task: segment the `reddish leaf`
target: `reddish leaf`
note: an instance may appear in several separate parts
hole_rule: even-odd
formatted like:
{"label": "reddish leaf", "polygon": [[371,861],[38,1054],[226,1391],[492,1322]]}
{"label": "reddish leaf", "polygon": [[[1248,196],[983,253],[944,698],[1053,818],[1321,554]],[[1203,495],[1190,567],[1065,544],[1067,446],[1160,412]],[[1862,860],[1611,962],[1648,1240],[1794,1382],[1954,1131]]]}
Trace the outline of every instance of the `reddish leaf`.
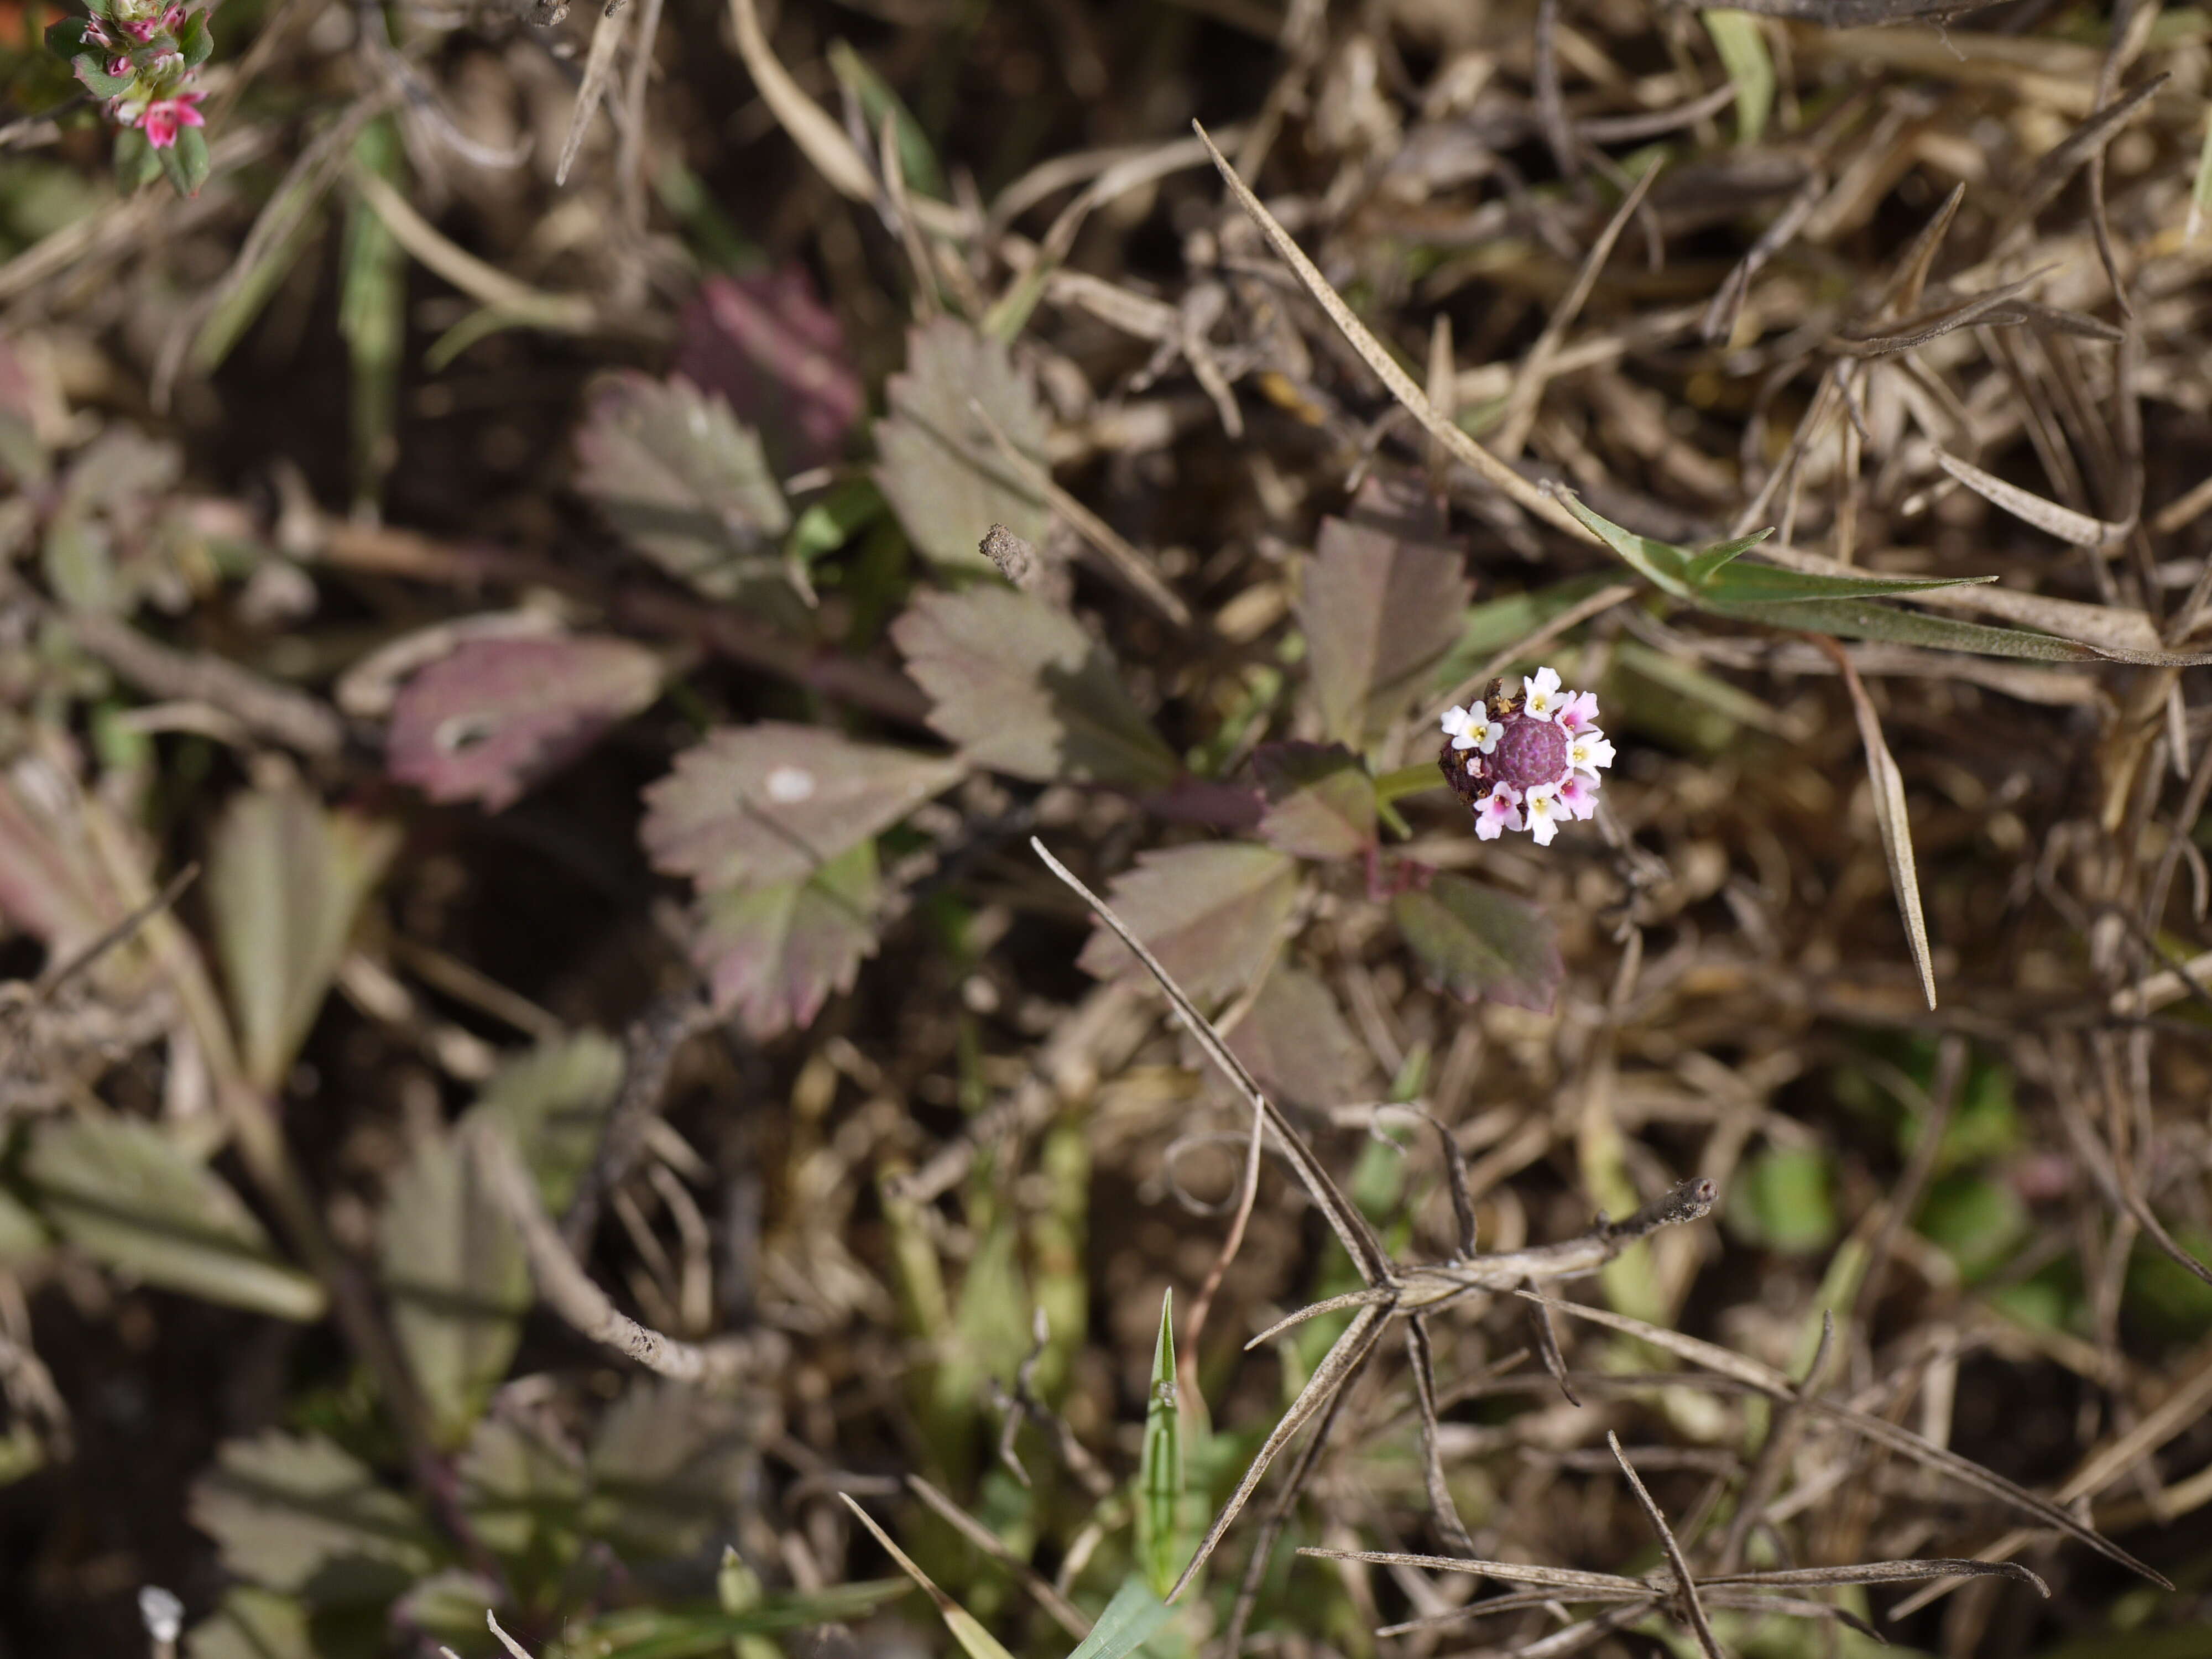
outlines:
{"label": "reddish leaf", "polygon": [[1471,593],[1457,550],[1409,537],[1407,531],[1430,527],[1409,514],[1401,492],[1371,480],[1354,520],[1324,520],[1298,611],[1309,646],[1311,693],[1327,736],[1359,748],[1381,732],[1422,684],[1425,674],[1456,639]]}
{"label": "reddish leaf", "polygon": [[965,769],[958,760],[854,741],[823,727],[771,722],[719,731],[679,757],[673,771],[648,787],[641,840],[657,868],[691,878],[702,891],[805,880],[821,866],[868,838],[957,780]]}
{"label": "reddish leaf", "polygon": [[1554,927],[1542,909],[1527,902],[1450,873],[1438,873],[1425,890],[1404,892],[1393,901],[1392,914],[1407,944],[1443,988],[1469,1002],[1482,998],[1540,1012],[1550,1010],[1564,971]]}
{"label": "reddish leaf", "polygon": [[1261,837],[1285,852],[1315,859],[1338,859],[1357,855],[1376,843],[1376,798],[1372,781],[1356,757],[1340,744],[1284,743],[1261,745],[1254,755],[1255,768],[1269,802],[1260,825]]}
{"label": "reddish leaf", "polygon": [[738,418],[758,428],[780,468],[792,472],[836,462],[865,405],[864,386],[848,360],[837,317],[819,301],[805,267],[794,262],[769,272],[738,277],[710,276],[681,314],[677,368],[707,393],[723,396]]}
{"label": "reddish leaf", "polygon": [[681,377],[660,383],[635,372],[623,372],[603,381],[575,441],[580,462],[577,484],[631,545],[676,576],[713,597],[729,599],[746,580],[778,565],[777,539],[790,525],[790,514],[752,429],[738,422],[720,397],[708,397]]}
{"label": "reddish leaf", "polygon": [[[1243,842],[1196,844],[1139,854],[1138,866],[1115,879],[1108,896],[1114,909],[1194,999],[1217,1001],[1243,991],[1267,961],[1297,899],[1299,871],[1293,859],[1270,848]],[[1103,978],[1136,969],[1134,959],[1119,940],[1102,928],[1095,931],[1079,960],[1085,969]]]}
{"label": "reddish leaf", "polygon": [[935,700],[929,723],[982,766],[1040,781],[1074,781],[1141,790],[1164,788],[1178,772],[1176,758],[1125,690],[1112,657],[1065,612],[1011,588],[980,586],[958,593],[935,592],[921,595],[891,629],[912,675]]}
{"label": "reddish leaf", "polygon": [[704,925],[693,949],[695,958],[710,978],[717,1009],[736,1012],[750,1035],[761,1040],[810,1024],[830,994],[851,989],[860,962],[876,951],[877,861],[872,842],[864,841],[823,865],[807,879],[720,891],[706,899]]}
{"label": "reddish leaf", "polygon": [[398,695],[386,740],[388,768],[394,778],[419,787],[434,801],[477,800],[491,811],[504,810],[531,786],[580,754],[612,725],[649,705],[659,693],[660,665],[652,651],[606,636],[471,639],[410,679]]}
{"label": "reddish leaf", "polygon": [[1316,975],[1279,962],[1266,980],[1243,1018],[1225,1035],[1230,1048],[1273,1093],[1291,1104],[1316,1109],[1346,1103],[1370,1096],[1373,1076],[1372,1057],[1349,1025],[1328,988]]}
{"label": "reddish leaf", "polygon": [[909,331],[907,369],[887,383],[890,414],[874,428],[880,459],[874,476],[919,551],[937,562],[988,569],[977,544],[995,522],[1025,541],[1039,541],[1048,526],[1046,505],[1011,469],[990,430],[969,407],[979,402],[1014,446],[1040,466],[1044,465],[1047,425],[1042,410],[1027,378],[1017,368],[1005,345],[951,318],[941,318]]}

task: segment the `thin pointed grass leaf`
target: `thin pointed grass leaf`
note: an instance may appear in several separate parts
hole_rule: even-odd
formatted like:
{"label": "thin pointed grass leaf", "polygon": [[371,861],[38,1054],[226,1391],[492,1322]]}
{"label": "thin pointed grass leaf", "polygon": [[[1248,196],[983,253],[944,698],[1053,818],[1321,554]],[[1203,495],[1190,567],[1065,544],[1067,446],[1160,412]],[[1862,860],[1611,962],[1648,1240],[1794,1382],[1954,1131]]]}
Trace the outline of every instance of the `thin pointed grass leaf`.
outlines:
{"label": "thin pointed grass leaf", "polygon": [[1515,1291],[1525,1299],[1637,1337],[1687,1362],[1778,1400],[1786,1400],[1795,1393],[1790,1379],[1781,1371],[1717,1345],[1607,1310],[1552,1297],[1529,1289]]}
{"label": "thin pointed grass leaf", "polygon": [[1393,1552],[1348,1551],[1321,1547],[1305,1547],[1298,1553],[1316,1558],[1468,1574],[1508,1583],[1588,1592],[1595,1595],[1642,1599],[1654,1595],[1653,1587],[1641,1580],[1623,1576],[1527,1564]]}
{"label": "thin pointed grass leaf", "polygon": [[1476,1548],[1458,1512],[1445,1475],[1441,1449],[1441,1429],[1434,1372],[1435,1350],[1424,1318],[1414,1314],[1407,1320],[1408,1353],[1414,1380],[1420,1424],[1420,1443],[1425,1480],[1434,1520],[1447,1545],[1471,1557]]}
{"label": "thin pointed grass leaf", "polygon": [[1770,538],[1773,533],[1773,527],[1770,526],[1743,537],[1722,543],[1699,551],[1688,559],[1684,568],[1685,579],[1693,586],[1703,586],[1720,570],[1745,552]]}
{"label": "thin pointed grass leaf", "polygon": [[1262,1346],[1285,1332],[1317,1316],[1354,1308],[1380,1305],[1392,1302],[1397,1294],[1394,1289],[1372,1287],[1310,1304],[1278,1321],[1249,1340],[1243,1348],[1248,1352]]}
{"label": "thin pointed grass leaf", "polygon": [[1688,571],[1692,556],[1679,546],[1638,535],[1609,521],[1586,507],[1574,493],[1554,484],[1550,492],[1553,499],[1638,574],[1673,597],[1695,603],[1695,595]]}
{"label": "thin pointed grass leaf", "polygon": [[1998,315],[2021,294],[2048,273],[2047,266],[1952,306],[1906,320],[1885,335],[1858,328],[1841,330],[1832,339],[1834,348],[1846,356],[1863,358],[1897,355],[1928,343],[1945,335],[1977,324],[1993,324],[2006,320]]}
{"label": "thin pointed grass leaf", "polygon": [[1649,1492],[1622,1447],[1616,1433],[1607,1431],[1607,1444],[1659,1539],[1673,1571],[1680,1608],[1709,1659],[1725,1659],[1702,1604],[1686,1559],[1664,1515]]}
{"label": "thin pointed grass leaf", "polygon": [[2031,661],[2071,663],[2100,659],[2130,660],[2119,653],[2050,635],[1934,616],[1866,600],[1838,599],[1723,605],[1709,603],[1708,607],[1722,616],[1808,632]]}
{"label": "thin pointed grass leaf", "polygon": [[1540,1303],[1532,1304],[1529,1310],[1539,1357],[1545,1370],[1558,1384],[1568,1403],[1579,1408],[1582,1403],[1569,1381],[1566,1368],[1549,1310]]}
{"label": "thin pointed grass leaf", "polygon": [[989,1528],[959,1507],[948,1495],[920,1475],[909,1473],[905,1479],[909,1490],[977,1549],[1005,1568],[1060,1627],[1080,1642],[1089,1635],[1092,1622],[1027,1562],[1018,1556]]}
{"label": "thin pointed grass leaf", "polygon": [[1380,1335],[1389,1313],[1381,1307],[1363,1309],[1346,1328],[1263,1443],[1231,1498],[1213,1522],[1165,1600],[1174,1603],[1198,1574],[1256,1490],[1269,1466],[1302,1426],[1328,1403],[1366,1358]]}
{"label": "thin pointed grass leaf", "polygon": [[1135,1526],[1139,1560],[1155,1600],[1172,1588],[1183,1557],[1182,1516],[1186,1480],[1170,1289],[1164,1296],[1141,1448]]}
{"label": "thin pointed grass leaf", "polygon": [[1931,267],[1966,192],[1964,183],[1957,185],[1917,235],[1875,301],[1874,313],[1877,316],[1891,311],[1907,311],[1917,304]]}
{"label": "thin pointed grass leaf", "polygon": [[1656,1604],[1656,1599],[1648,1588],[1635,1595],[1624,1591],[1601,1592],[1583,1589],[1570,1599],[1549,1591],[1516,1592],[1483,1599],[1441,1613],[1428,1615],[1375,1630],[1377,1638],[1389,1638],[1443,1629],[1483,1617],[1547,1608],[1569,1599],[1583,1601]]}
{"label": "thin pointed grass leaf", "polygon": [[1364,1279],[1371,1286],[1389,1283],[1393,1278],[1390,1262],[1364,1218],[1335,1184],[1299,1131],[1263,1091],[1214,1029],[1147,948],[1104,902],[1089,890],[1034,836],[1030,847],[1056,877],[1078,895],[1147,969],[1162,988],[1200,1048],[1267,1123],[1312,1199],[1336,1233]]}
{"label": "thin pointed grass leaf", "polygon": [[1088,1637],[1066,1659],[1120,1659],[1136,1651],[1168,1620],[1173,1610],[1140,1579],[1133,1577],[1125,1580],[1098,1619]]}
{"label": "thin pointed grass leaf", "polygon": [[2045,1581],[2027,1567],[2013,1562],[1948,1559],[1915,1559],[1890,1561],[1716,1575],[1700,1580],[1700,1589],[1730,1585],[1801,1588],[1846,1584],[1865,1585],[1980,1576],[2001,1577],[2031,1584],[2046,1600],[2051,1593]]}
{"label": "thin pointed grass leaf", "polygon": [[898,1565],[932,1599],[951,1634],[969,1659],[1012,1659],[1004,1646],[955,1600],[940,1589],[850,1495],[840,1492],[839,1498]]}
{"label": "thin pointed grass leaf", "polygon": [[1700,1590],[1707,1605],[1728,1610],[1773,1613],[1788,1617],[1825,1620],[1844,1624],[1855,1632],[1886,1646],[1888,1639],[1854,1613],[1833,1605],[1801,1598],[1779,1596],[1744,1590]]}
{"label": "thin pointed grass leaf", "polygon": [[1996,507],[2060,540],[2094,550],[2108,546],[2130,534],[2134,522],[2114,523],[2098,520],[2010,483],[1938,448],[1933,457],[1946,473]]}
{"label": "thin pointed grass leaf", "polygon": [[1865,752],[1876,819],[1893,886],[1914,962],[1929,1007],[1934,1010],[1937,1003],[1930,947],[1921,901],[1902,775],[1887,745],[1875,708],[1848,657],[1839,647],[1830,646],[1849,693]]}
{"label": "thin pointed grass leaf", "polygon": [[2011,204],[1989,242],[1991,248],[2000,248],[2049,204],[2078,169],[2103,147],[2118,131],[2134,118],[2172,77],[2168,73],[2159,75],[2094,113],[2042,157],[2029,179],[2013,197]]}
{"label": "thin pointed grass leaf", "polygon": [[1698,585],[1698,602],[1710,605],[1747,604],[1779,605],[1818,600],[1863,599],[1908,595],[1939,589],[1988,584],[1999,580],[1996,575],[1948,578],[1817,574],[1765,564],[1738,563]]}

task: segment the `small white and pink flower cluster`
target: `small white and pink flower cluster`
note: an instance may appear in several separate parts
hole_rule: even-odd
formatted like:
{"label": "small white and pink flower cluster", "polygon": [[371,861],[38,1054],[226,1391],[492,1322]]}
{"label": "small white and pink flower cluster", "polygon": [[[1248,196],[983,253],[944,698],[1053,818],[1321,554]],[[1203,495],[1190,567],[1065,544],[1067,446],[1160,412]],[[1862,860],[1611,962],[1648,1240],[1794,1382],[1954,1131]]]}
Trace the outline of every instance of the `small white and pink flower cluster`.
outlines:
{"label": "small white and pink flower cluster", "polygon": [[[192,84],[198,64],[189,61],[178,40],[188,23],[185,5],[160,0],[118,0],[110,15],[93,15],[82,22],[82,42],[86,48],[111,54],[103,67],[109,82],[128,83],[107,99],[106,112],[119,125],[140,129],[150,147],[156,151],[173,147],[182,129],[204,126],[204,117],[198,106],[207,94]],[[163,49],[134,58],[131,48],[154,46],[158,41]]]}
{"label": "small white and pink flower cluster", "polygon": [[1584,821],[1595,814],[1601,770],[1611,766],[1615,750],[1598,726],[1595,693],[1563,691],[1559,674],[1547,666],[1524,679],[1518,697],[1504,696],[1501,682],[1493,682],[1488,694],[1471,708],[1451,707],[1440,718],[1447,740],[1438,761],[1448,782],[1473,811],[1480,839],[1496,839],[1507,830],[1528,831],[1539,845],[1549,845],[1562,817]]}

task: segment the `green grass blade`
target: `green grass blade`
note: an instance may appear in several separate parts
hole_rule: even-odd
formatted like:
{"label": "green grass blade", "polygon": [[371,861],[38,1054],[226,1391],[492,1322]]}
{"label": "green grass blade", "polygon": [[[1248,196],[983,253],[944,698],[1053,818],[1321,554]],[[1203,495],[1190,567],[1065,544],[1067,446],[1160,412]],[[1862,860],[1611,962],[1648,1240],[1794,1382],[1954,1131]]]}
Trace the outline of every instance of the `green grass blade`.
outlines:
{"label": "green grass blade", "polygon": [[1086,1638],[1067,1659],[1122,1659],[1139,1648],[1170,1618],[1171,1611],[1144,1581],[1133,1577],[1125,1580]]}
{"label": "green grass blade", "polygon": [[1153,1595],[1164,1595],[1174,1584],[1190,1549],[1181,1526],[1186,1479],[1171,1316],[1172,1290],[1164,1295],[1140,1459],[1136,1524],[1139,1558]]}

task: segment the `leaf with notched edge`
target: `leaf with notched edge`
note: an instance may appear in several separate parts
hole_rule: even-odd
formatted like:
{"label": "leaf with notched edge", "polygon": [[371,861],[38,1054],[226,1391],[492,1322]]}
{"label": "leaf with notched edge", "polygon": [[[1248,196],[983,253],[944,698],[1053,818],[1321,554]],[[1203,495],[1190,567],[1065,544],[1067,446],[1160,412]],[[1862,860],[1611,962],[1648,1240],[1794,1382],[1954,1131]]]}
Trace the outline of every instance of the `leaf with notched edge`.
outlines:
{"label": "leaf with notched edge", "polygon": [[[1247,842],[1197,844],[1140,854],[1137,866],[1115,879],[1108,896],[1115,910],[1193,999],[1217,1001],[1243,991],[1267,959],[1297,897],[1298,866],[1287,854]],[[1103,979],[1138,969],[1135,959],[1112,933],[1102,928],[1093,933],[1079,959],[1079,966]]]}
{"label": "leaf with notched edge", "polygon": [[1434,875],[1426,890],[1407,891],[1393,901],[1391,914],[1407,943],[1435,980],[1453,994],[1470,1002],[1480,998],[1541,1012],[1550,1009],[1564,972],[1553,924],[1537,906],[1449,872]]}
{"label": "leaf with notched edge", "polygon": [[746,727],[722,728],[678,757],[673,771],[647,787],[641,840],[656,868],[690,877],[702,891],[804,880],[821,866],[887,827],[957,780],[967,769],[958,759],[856,742],[823,727],[765,721]]}
{"label": "leaf with notched edge", "polygon": [[747,579],[779,566],[778,539],[790,526],[790,512],[766,462],[757,434],[738,422],[721,398],[708,398],[680,376],[661,383],[635,372],[622,372],[602,385],[575,439],[580,465],[576,484],[627,542],[667,572],[713,598],[731,599]]}
{"label": "leaf with notched edge", "polygon": [[879,893],[873,842],[864,841],[827,862],[805,879],[710,893],[704,901],[704,923],[692,951],[710,980],[717,1010],[736,1012],[753,1038],[764,1039],[810,1024],[830,994],[850,990],[860,962],[876,950],[875,914]]}
{"label": "leaf with notched edge", "polygon": [[865,410],[865,390],[851,363],[836,315],[822,304],[804,265],[794,262],[769,271],[739,276],[709,276],[680,315],[678,369],[707,393],[722,395],[739,419],[755,425],[778,465],[789,472],[832,464],[842,456],[848,436]]}
{"label": "leaf with notched edge", "polygon": [[1259,827],[1261,836],[1283,851],[1315,860],[1354,857],[1375,844],[1376,816],[1374,783],[1355,756],[1341,745],[1291,742],[1261,745],[1254,754],[1254,765],[1268,801]]}
{"label": "leaf with notched edge", "polygon": [[219,1449],[216,1465],[193,1482],[188,1510],[194,1525],[216,1540],[223,1566],[237,1577],[273,1590],[311,1593],[318,1603],[388,1598],[435,1566],[435,1546],[427,1526],[406,1498],[380,1484],[368,1468],[327,1438],[270,1431],[251,1439],[227,1441]]}
{"label": "leaf with notched edge", "polygon": [[990,431],[969,407],[971,399],[981,404],[1018,450],[1042,467],[1045,463],[1046,418],[1035,392],[1005,346],[954,319],[941,317],[908,332],[907,370],[890,378],[887,386],[889,412],[873,428],[880,457],[874,477],[921,553],[940,563],[988,570],[978,541],[996,523],[1028,542],[1041,540],[1049,522],[1046,505],[1011,469]]}
{"label": "leaf with notched edge", "polygon": [[386,739],[388,769],[394,778],[416,786],[437,802],[476,799],[491,811],[501,811],[536,781],[578,756],[612,725],[648,706],[659,695],[660,662],[650,650],[620,639],[582,637],[471,639],[412,677],[398,694]]}
{"label": "leaf with notched edge", "polygon": [[913,677],[935,701],[929,723],[981,765],[1034,781],[1091,782],[1137,790],[1164,788],[1179,770],[1174,756],[1127,694],[1111,655],[1068,615],[1030,595],[1000,586],[979,585],[963,592],[929,592],[919,597],[890,630]]}
{"label": "leaf with notched edge", "polygon": [[1310,652],[1310,691],[1327,736],[1360,747],[1387,726],[1457,636],[1472,591],[1457,550],[1410,538],[1404,532],[1419,525],[1401,516],[1381,517],[1389,495],[1363,490],[1365,518],[1324,520],[1298,611]]}

